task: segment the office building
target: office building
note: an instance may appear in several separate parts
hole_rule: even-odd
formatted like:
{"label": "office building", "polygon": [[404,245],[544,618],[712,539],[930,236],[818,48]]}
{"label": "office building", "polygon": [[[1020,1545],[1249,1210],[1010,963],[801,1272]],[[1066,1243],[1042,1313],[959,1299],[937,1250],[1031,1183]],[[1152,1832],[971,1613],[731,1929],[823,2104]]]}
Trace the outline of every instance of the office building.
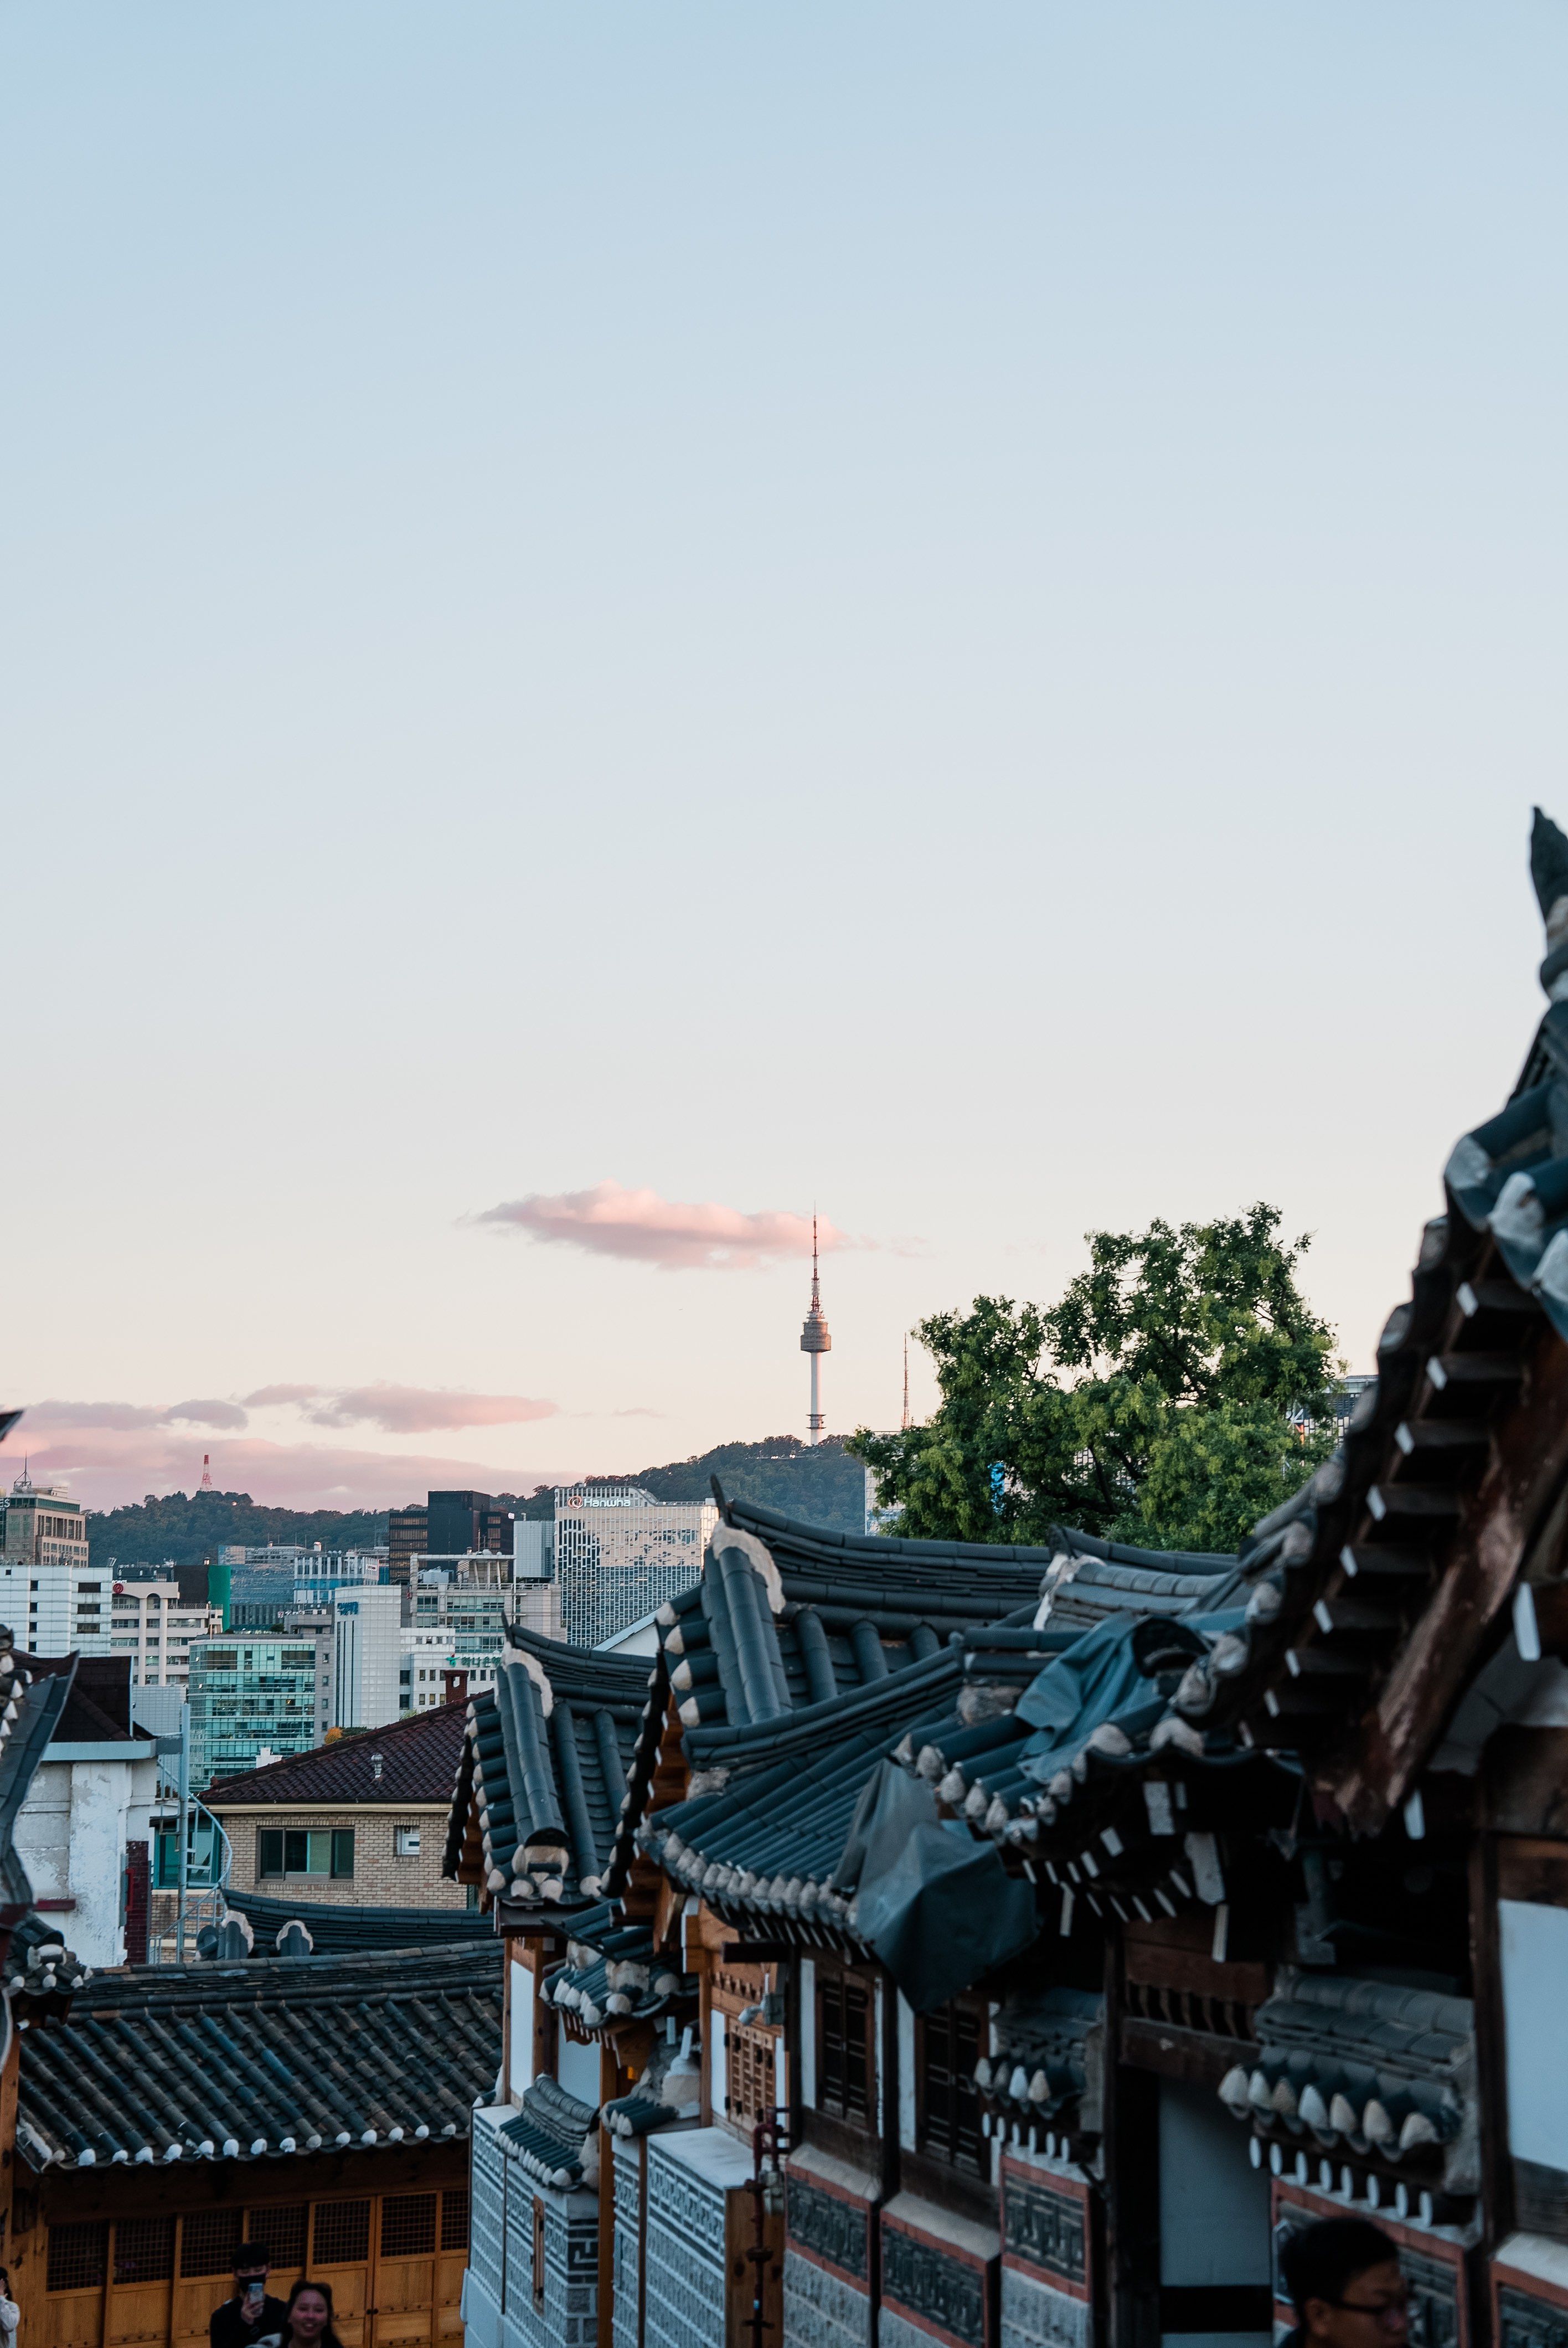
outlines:
{"label": "office building", "polygon": [[[169,1577],[144,1581],[111,1581],[106,1651],[128,1656],[132,1684],[138,1686],[183,1685],[188,1682],[190,1644],[223,1632],[221,1609],[189,1602],[182,1595],[179,1582]],[[90,1603],[84,1591],[80,1603]]]}
{"label": "office building", "polygon": [[507,1560],[487,1557],[461,1561],[457,1568],[420,1566],[424,1578],[410,1593],[410,1630],[442,1632],[452,1640],[447,1667],[468,1672],[471,1684],[492,1685],[504,1643],[512,1593]]}
{"label": "office building", "polygon": [[412,1561],[428,1549],[428,1509],[423,1504],[388,1511],[388,1558],[390,1581],[400,1586],[408,1586],[417,1576]]}
{"label": "office building", "polygon": [[363,1585],[355,1589],[341,1587],[332,1592],[331,1605],[332,1680],[330,1702],[333,1725],[342,1729],[375,1727],[396,1719],[400,1711],[400,1675],[403,1592],[394,1588]]}
{"label": "office building", "polygon": [[[701,1577],[704,1550],[718,1516],[714,1503],[663,1503],[635,1485],[590,1484],[556,1489],[549,1546],[565,1641],[579,1647],[598,1647],[695,1584]],[[524,1554],[532,1565],[535,1541],[530,1529]]]}
{"label": "office building", "polygon": [[456,1557],[478,1552],[509,1555],[513,1548],[512,1513],[497,1505],[490,1495],[471,1491],[430,1491],[427,1499],[427,1536],[424,1551],[427,1558]]}
{"label": "office building", "polygon": [[405,1625],[400,1633],[400,1711],[405,1715],[439,1707],[447,1701],[446,1690],[453,1673],[461,1674],[467,1694],[494,1687],[498,1661],[500,1636],[492,1651],[487,1641],[481,1650],[477,1641],[463,1641],[454,1626],[438,1623]]}
{"label": "office building", "polygon": [[297,1631],[292,1634],[226,1635],[193,1643],[188,1653],[192,1785],[199,1790],[215,1778],[253,1769],[262,1758],[305,1753],[320,1742],[326,1725],[320,1720],[318,1643],[329,1633]]}

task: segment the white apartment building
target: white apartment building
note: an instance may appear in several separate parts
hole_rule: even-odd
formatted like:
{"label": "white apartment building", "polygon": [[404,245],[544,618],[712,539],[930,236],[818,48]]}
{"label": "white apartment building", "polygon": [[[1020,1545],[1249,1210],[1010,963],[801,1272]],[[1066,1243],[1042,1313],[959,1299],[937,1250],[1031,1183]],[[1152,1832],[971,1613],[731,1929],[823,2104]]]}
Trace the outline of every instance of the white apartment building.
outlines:
{"label": "white apartment building", "polygon": [[411,1624],[401,1631],[401,1709],[405,1713],[441,1706],[445,1700],[444,1672],[456,1668],[466,1672],[468,1693],[494,1687],[497,1665],[495,1657],[476,1655],[470,1641],[460,1643],[459,1634],[446,1624],[431,1628]]}
{"label": "white apartment building", "polygon": [[223,1632],[222,1609],[184,1601],[176,1581],[160,1579],[148,1581],[113,1581],[110,1585],[110,1610],[107,1640],[87,1652],[128,1652],[132,1657],[131,1674],[133,1686],[184,1685],[189,1680],[190,1642]]}

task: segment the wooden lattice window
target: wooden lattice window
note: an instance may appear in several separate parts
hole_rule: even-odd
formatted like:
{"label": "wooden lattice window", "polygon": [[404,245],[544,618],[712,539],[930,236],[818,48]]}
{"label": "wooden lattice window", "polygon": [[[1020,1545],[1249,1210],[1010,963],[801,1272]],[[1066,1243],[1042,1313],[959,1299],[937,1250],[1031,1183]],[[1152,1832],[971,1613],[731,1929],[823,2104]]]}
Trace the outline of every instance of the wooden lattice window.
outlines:
{"label": "wooden lattice window", "polygon": [[249,2211],[245,2236],[267,2248],[271,2269],[282,2275],[303,2268],[305,2264],[309,2211],[308,2202],[291,2205],[278,2205]]}
{"label": "wooden lattice window", "polygon": [[979,2103],[973,2073],[980,2057],[982,2024],[978,2011],[957,2002],[918,2018],[917,2040],[917,2135],[919,2150],[969,2174],[982,2175],[985,2168]]}
{"label": "wooden lattice window", "polygon": [[443,2251],[466,2250],[469,2247],[470,2196],[467,2188],[449,2188],[442,2196],[441,2248]]}
{"label": "wooden lattice window", "polygon": [[433,2254],[436,2247],[436,2195],[433,2193],[385,2197],[382,2202],[381,2252],[384,2258],[416,2257]]}
{"label": "wooden lattice window", "polygon": [[108,2221],[87,2221],[49,2227],[46,2274],[46,2290],[56,2291],[102,2286],[106,2277],[108,2239]]}
{"label": "wooden lattice window", "polygon": [[369,2253],[370,2200],[359,2199],[321,2203],[315,2209],[313,2259],[317,2266],[364,2262]]}
{"label": "wooden lattice window", "polygon": [[180,2275],[189,2279],[232,2272],[235,2253],[243,2236],[241,2212],[227,2209],[186,2215],[181,2228]]}
{"label": "wooden lattice window", "polygon": [[773,2034],[732,2022],[726,2034],[726,2099],[729,2116],[737,2123],[751,2128],[777,2105],[774,2041]]}
{"label": "wooden lattice window", "polygon": [[113,2272],[115,2283],[128,2283],[170,2280],[174,2265],[175,2220],[171,2216],[121,2219],[115,2225]]}
{"label": "wooden lattice window", "polygon": [[872,2126],[874,2065],[871,2045],[872,1997],[866,1986],[848,1976],[819,1970],[817,1992],[817,2103],[822,2111],[863,2127]]}

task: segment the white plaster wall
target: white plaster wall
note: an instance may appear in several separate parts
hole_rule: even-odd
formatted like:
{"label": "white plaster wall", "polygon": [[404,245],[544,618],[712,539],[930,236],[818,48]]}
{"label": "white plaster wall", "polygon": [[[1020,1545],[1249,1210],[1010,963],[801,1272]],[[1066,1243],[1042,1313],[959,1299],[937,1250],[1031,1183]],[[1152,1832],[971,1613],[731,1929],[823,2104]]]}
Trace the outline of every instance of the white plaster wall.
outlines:
{"label": "white plaster wall", "polygon": [[60,1899],[69,1896],[69,1850],[71,1764],[45,1762],[38,1768],[18,1817],[14,1839],[36,1899]]}
{"label": "white plaster wall", "polygon": [[727,2116],[726,2018],[722,2012],[712,2008],[710,2013],[710,2087],[711,2106],[715,2117]]}
{"label": "white plaster wall", "polygon": [[15,1841],[37,1900],[74,1900],[75,1909],[58,1915],[60,1935],[76,1954],[95,1967],[114,1967],[126,1962],[120,1909],[122,1871],[128,1840],[149,1838],[149,1810],[156,1790],[156,1762],[113,1759],[43,1762],[17,1819]]}
{"label": "white plaster wall", "polygon": [[911,2008],[899,1993],[897,2004],[898,2074],[898,2142],[903,2148],[912,2150],[917,2148],[915,2016]]}
{"label": "white plaster wall", "polygon": [[1563,2029],[1563,1984],[1568,1981],[1568,1909],[1503,1900],[1499,1902],[1499,1928],[1506,2034],[1506,2074],[1510,2147],[1516,2158],[1568,2171],[1568,2035]]}
{"label": "white plaster wall", "polygon": [[563,2031],[559,2038],[556,2074],[559,2085],[589,2106],[597,2106],[600,2099],[600,2048],[597,2043],[586,2044],[568,2038]]}
{"label": "white plaster wall", "polygon": [[513,2102],[520,2102],[524,2091],[532,2083],[535,2018],[535,1975],[527,1966],[512,1961],[507,1967],[508,1998],[508,2093]]}
{"label": "white plaster wall", "polygon": [[804,1957],[800,1962],[800,2026],[802,2098],[805,2108],[815,2108],[816,2093],[815,1981],[815,1961]]}

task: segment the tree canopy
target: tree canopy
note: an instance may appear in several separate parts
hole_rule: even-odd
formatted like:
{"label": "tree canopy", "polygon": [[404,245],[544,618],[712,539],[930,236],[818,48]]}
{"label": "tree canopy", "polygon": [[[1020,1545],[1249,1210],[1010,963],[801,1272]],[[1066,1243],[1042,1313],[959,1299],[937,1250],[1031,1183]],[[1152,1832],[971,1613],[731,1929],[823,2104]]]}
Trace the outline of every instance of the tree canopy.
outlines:
{"label": "tree canopy", "polygon": [[1296,1276],[1309,1240],[1281,1243],[1278,1210],[1260,1202],[1242,1215],[1174,1227],[1158,1219],[1141,1233],[1089,1233],[1090,1263],[1051,1307],[981,1295],[968,1311],[935,1313],[916,1333],[935,1363],[941,1401],[929,1423],[884,1435],[860,1428],[847,1447],[874,1470],[883,1506],[902,1505],[898,1531],[914,1537],[1043,1544],[1057,1523],[1149,1548],[1228,1550],[1332,1448],[1333,1332],[1305,1302]]}

